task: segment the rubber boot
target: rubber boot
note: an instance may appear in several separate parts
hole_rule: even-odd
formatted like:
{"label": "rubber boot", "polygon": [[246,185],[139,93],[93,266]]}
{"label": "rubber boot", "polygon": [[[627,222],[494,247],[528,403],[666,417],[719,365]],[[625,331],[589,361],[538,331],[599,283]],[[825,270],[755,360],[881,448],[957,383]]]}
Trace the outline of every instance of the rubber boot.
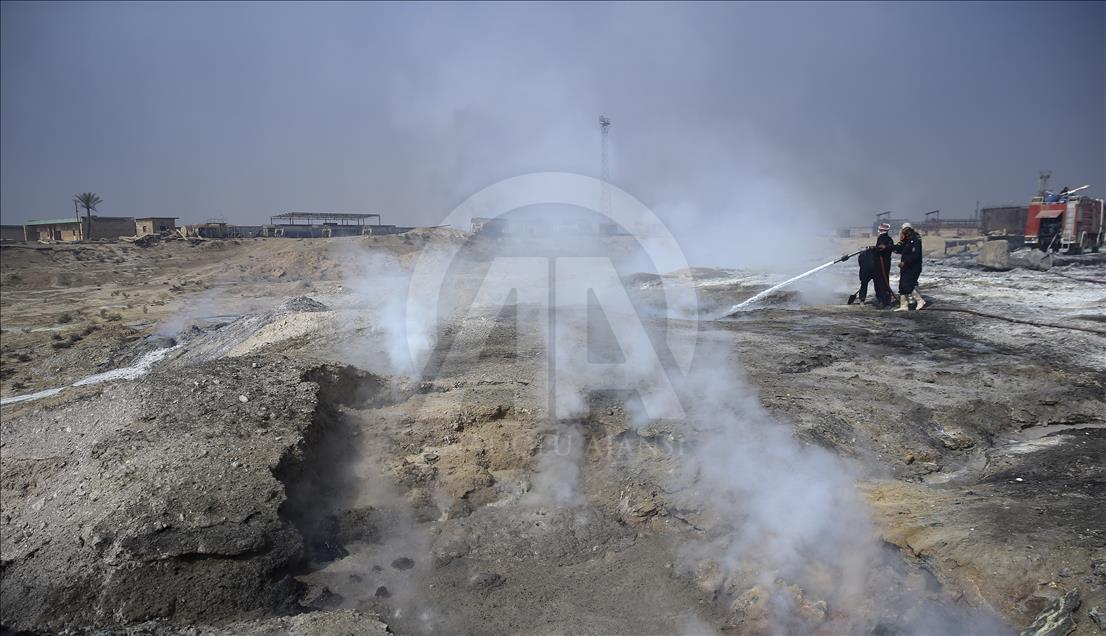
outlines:
{"label": "rubber boot", "polygon": [[915,299],[916,305],[916,310],[922,310],[927,303],[919,292],[916,290],[910,295]]}
{"label": "rubber boot", "polygon": [[903,294],[899,296],[900,306],[896,308],[892,311],[908,311],[909,307],[909,298],[907,294]]}

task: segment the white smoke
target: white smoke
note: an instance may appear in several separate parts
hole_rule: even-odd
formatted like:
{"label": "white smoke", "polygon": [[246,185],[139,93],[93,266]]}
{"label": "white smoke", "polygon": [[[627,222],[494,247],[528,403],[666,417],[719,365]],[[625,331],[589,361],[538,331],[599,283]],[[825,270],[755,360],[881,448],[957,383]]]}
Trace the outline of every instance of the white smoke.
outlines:
{"label": "white smoke", "polygon": [[541,454],[538,460],[535,473],[531,481],[531,489],[522,500],[523,505],[561,507],[581,505],[586,502],[581,490],[583,453],[585,446],[585,441],[577,425],[566,424],[545,438]]}
{"label": "white smoke", "polygon": [[[548,316],[548,321],[517,325],[519,333],[550,330],[555,348],[547,352],[551,384],[535,394],[545,396],[549,403],[526,405],[546,416],[547,436],[535,461],[530,490],[519,505],[557,507],[587,505],[584,486],[591,394],[596,391],[619,391],[630,427],[666,429],[684,441],[665,474],[653,474],[666,496],[665,506],[702,520],[702,538],[682,545],[679,566],[689,574],[711,567],[719,572],[719,591],[731,597],[767,599],[768,626],[772,631],[798,632],[815,630],[827,604],[841,617],[833,628],[854,629],[847,615],[870,591],[872,570],[886,563],[864,501],[855,487],[856,470],[827,450],[803,443],[764,409],[732,354],[730,338],[693,322],[668,321],[665,312],[635,293],[626,262],[640,268],[645,261],[631,250],[629,259],[611,246],[618,241],[571,238],[536,241],[479,239],[470,252],[435,255],[437,275],[419,279],[393,257],[359,255],[364,282],[350,284],[396,372],[416,372],[427,355],[444,358],[437,371],[460,376],[472,359],[473,341],[465,341],[464,353],[432,350],[450,342],[435,338],[446,326],[461,332],[484,323],[505,300]],[[670,328],[696,343],[696,357],[685,371],[676,364],[664,333]]]}
{"label": "white smoke", "polygon": [[342,357],[371,371],[413,377],[419,374],[436,340],[436,297],[430,293],[436,291],[420,285],[413,278],[412,269],[392,253],[351,245],[343,256],[349,263],[345,284],[349,292],[349,300],[346,308],[359,322],[367,325],[369,337],[354,343],[355,351],[346,350],[341,352]]}
{"label": "white smoke", "polygon": [[780,578],[807,583],[805,570],[813,564],[833,571],[837,601],[857,594],[878,547],[864,503],[853,485],[853,472],[841,460],[820,447],[803,444],[764,410],[756,395],[722,351],[702,349],[692,373],[679,381],[681,395],[690,405],[683,432],[695,441],[681,468],[695,476],[681,475],[678,482],[695,485],[675,492],[673,504],[702,511],[718,520],[729,532],[717,542],[687,550],[690,556],[711,558],[735,571],[741,564],[756,563],[761,584]]}

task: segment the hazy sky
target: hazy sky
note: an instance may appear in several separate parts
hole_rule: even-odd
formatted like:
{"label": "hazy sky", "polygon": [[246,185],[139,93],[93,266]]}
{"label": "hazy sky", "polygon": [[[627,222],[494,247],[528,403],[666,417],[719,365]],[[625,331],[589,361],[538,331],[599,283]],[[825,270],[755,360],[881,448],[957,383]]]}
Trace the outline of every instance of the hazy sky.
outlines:
{"label": "hazy sky", "polygon": [[612,116],[612,179],[674,224],[709,228],[737,215],[786,217],[793,210],[833,225],[870,222],[873,212],[889,209],[911,217],[938,207],[946,217],[969,216],[977,203],[1025,203],[1035,190],[1038,169],[1053,169],[1056,186],[1090,184],[1098,197],[1106,191],[1106,18],[1103,3],[867,4],[468,4],[83,4],[3,2],[0,121],[0,209],[4,223],[71,214],[73,193],[92,189],[104,198],[101,215],[169,215],[193,222],[213,216],[254,224],[286,210],[381,212],[388,223],[435,224],[468,195],[500,179],[540,169],[599,174],[598,113]]}

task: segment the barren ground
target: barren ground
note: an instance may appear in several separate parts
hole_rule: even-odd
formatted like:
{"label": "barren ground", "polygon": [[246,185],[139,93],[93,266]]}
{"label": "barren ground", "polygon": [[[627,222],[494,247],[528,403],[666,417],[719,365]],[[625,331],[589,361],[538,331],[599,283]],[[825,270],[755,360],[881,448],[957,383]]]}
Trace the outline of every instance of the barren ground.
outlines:
{"label": "barren ground", "polygon": [[[920,313],[896,313],[842,304],[856,277],[850,263],[822,283],[832,301],[791,294],[729,320],[669,321],[671,334],[724,357],[799,446],[826,449],[850,466],[873,521],[880,553],[866,564],[858,593],[844,594],[838,575],[812,556],[796,571],[766,578],[754,553],[732,562],[689,552],[689,546],[725,543],[741,529],[709,508],[687,504],[696,484],[673,485],[683,446],[707,444],[708,433],[663,425],[637,426],[623,397],[591,395],[584,417],[551,431],[542,379],[548,360],[534,333],[541,310],[521,302],[510,312],[471,312],[445,327],[456,361],[423,378],[408,377],[383,363],[388,348],[372,310],[375,271],[356,255],[384,253],[406,267],[424,247],[464,240],[455,233],[418,231],[404,236],[322,240],[173,241],[145,248],[122,244],[1,246],[2,332],[0,391],[5,399],[70,385],[173,346],[147,375],[73,386],[44,398],[4,404],[0,438],[0,585],[4,632],[189,633],[629,633],[1009,633],[1025,629],[1052,607],[1059,622],[1031,632],[1098,634],[1094,613],[1106,611],[1106,287],[1104,261],[1090,254],[1045,271],[986,272],[968,257],[931,254],[920,284],[933,305]],[[691,270],[665,278],[696,289],[707,317],[763,289],[764,277],[727,270]],[[583,451],[565,467],[550,469],[549,434],[578,436]],[[559,484],[578,484],[561,498]]]}

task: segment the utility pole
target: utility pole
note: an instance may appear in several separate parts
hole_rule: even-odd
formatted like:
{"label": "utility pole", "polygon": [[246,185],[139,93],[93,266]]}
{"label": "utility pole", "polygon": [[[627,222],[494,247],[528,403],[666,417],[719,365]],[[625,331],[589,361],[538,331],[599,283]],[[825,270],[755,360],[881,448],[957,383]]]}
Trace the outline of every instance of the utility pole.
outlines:
{"label": "utility pole", "polygon": [[611,120],[606,116],[602,114],[599,117],[599,122],[601,129],[601,172],[600,211],[609,218],[611,217],[609,183],[608,146],[609,128],[611,124]]}
{"label": "utility pole", "polygon": [[[78,227],[82,228],[82,234],[86,234],[89,232],[84,228],[85,224],[81,222],[78,201],[75,197],[73,200],[75,213],[75,217],[78,223]],[[87,237],[82,236],[82,240]]]}

